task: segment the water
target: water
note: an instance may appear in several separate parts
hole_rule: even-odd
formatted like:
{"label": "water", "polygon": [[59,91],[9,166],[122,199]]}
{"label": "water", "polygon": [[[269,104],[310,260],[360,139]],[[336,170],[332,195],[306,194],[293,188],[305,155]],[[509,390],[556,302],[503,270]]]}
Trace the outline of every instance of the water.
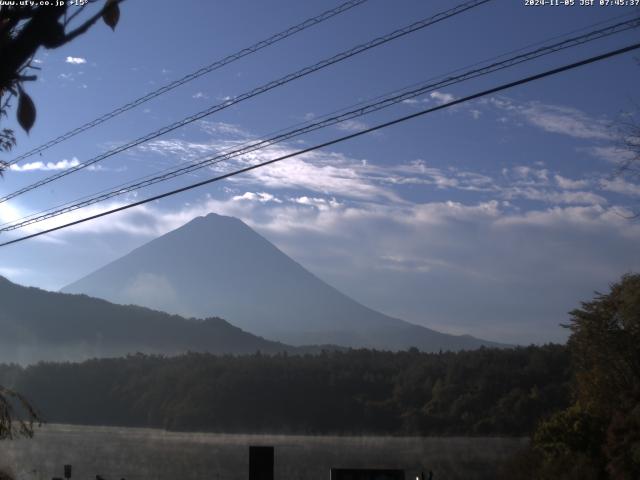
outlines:
{"label": "water", "polygon": [[73,464],[73,479],[95,479],[96,473],[109,480],[175,479],[186,480],[246,480],[248,476],[248,445],[275,445],[275,476],[277,480],[327,480],[330,467],[402,468],[407,472],[406,480],[413,480],[422,469],[434,471],[434,480],[447,479],[475,479],[494,478],[497,464],[526,444],[526,439],[507,438],[377,437],[347,437],[272,435],[240,435],[166,432],[150,429],[51,425],[40,428],[34,438],[0,442],[0,467],[5,467],[19,480],[48,480],[54,477],[62,477],[64,464]]}

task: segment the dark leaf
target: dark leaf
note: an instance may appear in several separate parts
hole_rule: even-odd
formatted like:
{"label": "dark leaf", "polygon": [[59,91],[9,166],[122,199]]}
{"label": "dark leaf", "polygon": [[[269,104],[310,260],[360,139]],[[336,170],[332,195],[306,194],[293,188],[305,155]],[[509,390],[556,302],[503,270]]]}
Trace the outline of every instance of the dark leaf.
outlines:
{"label": "dark leaf", "polygon": [[34,104],[31,98],[27,93],[22,90],[20,90],[17,112],[17,118],[18,122],[23,129],[28,133],[34,124],[36,117],[36,109]]}
{"label": "dark leaf", "polygon": [[118,2],[115,0],[107,0],[102,16],[103,20],[108,26],[114,30],[119,20],[120,16],[120,12]]}

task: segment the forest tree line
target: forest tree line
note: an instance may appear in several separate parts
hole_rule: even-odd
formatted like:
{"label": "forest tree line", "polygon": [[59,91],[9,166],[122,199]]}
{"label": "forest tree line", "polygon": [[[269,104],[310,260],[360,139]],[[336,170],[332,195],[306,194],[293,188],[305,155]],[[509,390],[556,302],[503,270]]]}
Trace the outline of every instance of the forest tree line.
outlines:
{"label": "forest tree line", "polygon": [[569,405],[569,354],[564,346],[548,345],[505,350],[493,349],[437,354],[422,353],[415,349],[397,353],[367,350],[333,351],[315,355],[279,355],[219,356],[195,353],[174,357],[135,355],[122,358],[92,360],[81,363],[42,363],[24,368],[16,365],[0,365],[0,384],[10,385],[30,399],[46,422],[151,427],[189,431],[333,434],[362,433],[416,435],[528,435],[541,419]]}

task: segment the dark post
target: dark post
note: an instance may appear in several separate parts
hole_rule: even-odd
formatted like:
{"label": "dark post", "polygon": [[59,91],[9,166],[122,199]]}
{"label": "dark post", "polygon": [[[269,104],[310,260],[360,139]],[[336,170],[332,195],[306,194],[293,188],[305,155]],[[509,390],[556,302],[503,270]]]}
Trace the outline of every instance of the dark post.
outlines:
{"label": "dark post", "polygon": [[64,478],[68,480],[69,479],[71,478],[72,474],[72,466],[70,465],[64,465]]}
{"label": "dark post", "polygon": [[405,480],[405,474],[404,470],[396,469],[374,469],[342,468],[331,468],[330,473],[330,480]]}
{"label": "dark post", "polygon": [[274,480],[274,447],[270,446],[249,446],[249,480]]}

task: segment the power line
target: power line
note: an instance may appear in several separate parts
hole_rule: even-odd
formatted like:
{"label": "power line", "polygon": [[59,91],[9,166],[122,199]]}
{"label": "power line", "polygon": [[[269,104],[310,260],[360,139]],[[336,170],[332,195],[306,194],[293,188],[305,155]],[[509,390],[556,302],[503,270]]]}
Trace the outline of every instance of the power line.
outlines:
{"label": "power line", "polygon": [[[431,77],[426,81],[433,81],[453,75],[466,69],[493,62],[511,55],[522,52],[549,42],[561,39],[626,17],[635,16],[634,12],[627,12],[588,25],[571,31],[529,44],[524,46],[457,69],[441,75]],[[173,166],[159,172],[148,174],[89,195],[83,196],[56,206],[27,215],[16,220],[2,223],[0,227],[47,213],[108,192],[125,188],[133,183],[145,180],[174,170]],[[373,97],[319,116],[318,119],[324,119],[386,97],[398,95],[404,92],[417,88],[426,82],[423,81]],[[290,129],[310,125],[313,120],[308,120],[270,133],[252,141],[243,142],[240,146],[247,146],[281,133]],[[221,152],[231,151],[231,149],[225,149]],[[192,161],[197,164],[200,161]]]}
{"label": "power line", "polygon": [[241,102],[286,84],[356,55],[437,23],[493,0],[471,0],[449,9],[377,38],[307,67],[256,88],[222,103],[218,104],[146,135],[130,142],[110,150],[68,169],[64,170],[11,193],[0,198],[1,203],[75,172],[129,149],[196,121]]}
{"label": "power line", "polygon": [[570,70],[626,53],[640,48],[640,42],[602,54],[536,74],[486,90],[427,109],[386,122],[382,123],[370,128],[315,145],[311,147],[304,149],[263,162],[242,168],[231,172],[135,202],[39,232],[1,243],[0,247],[6,246],[66,228],[109,215],[167,197],[219,181],[294,157],[336,144],[398,124],[437,111],[467,102],[485,96],[548,77]]}
{"label": "power line", "polygon": [[640,26],[640,18],[635,18],[548,45],[480,68],[473,69],[460,75],[446,77],[441,81],[433,83],[426,82],[411,90],[405,89],[380,100],[340,114],[331,116],[276,135],[272,137],[244,144],[227,152],[203,159],[183,167],[171,169],[153,176],[147,176],[137,181],[133,181],[88,197],[24,217],[18,220],[0,225],[0,231],[10,231],[43,221],[100,202],[164,181],[265,148],[301,135],[383,109],[439,88],[445,87],[492,73],[572,47],[596,40]]}
{"label": "power line", "polygon": [[7,162],[10,165],[46,150],[85,131],[95,127],[152,99],[211,72],[221,68],[246,56],[250,55],[314,26],[364,3],[369,0],[350,0],[342,4],[285,30],[275,34],[268,38],[214,62],[144,95],[97,118],[67,132]]}

